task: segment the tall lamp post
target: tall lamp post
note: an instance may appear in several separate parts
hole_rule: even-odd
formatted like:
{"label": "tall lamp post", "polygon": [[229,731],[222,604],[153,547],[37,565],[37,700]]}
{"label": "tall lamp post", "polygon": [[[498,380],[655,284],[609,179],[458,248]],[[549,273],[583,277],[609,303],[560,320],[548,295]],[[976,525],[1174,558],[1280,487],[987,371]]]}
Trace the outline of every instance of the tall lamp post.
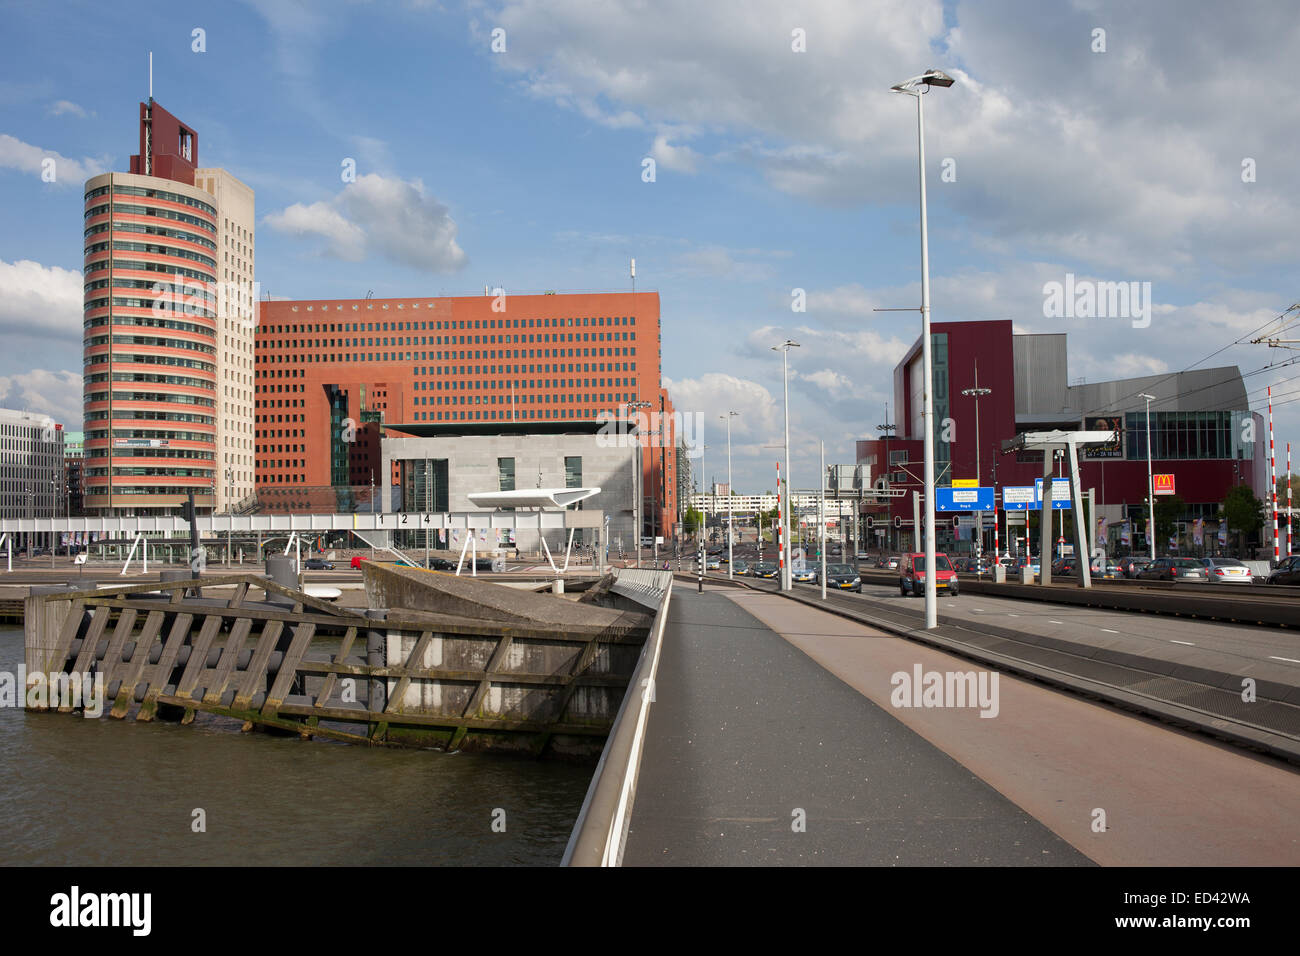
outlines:
{"label": "tall lamp post", "polygon": [[952,87],[954,78],[932,68],[924,73],[891,87],[891,91],[914,96],[917,104],[918,136],[918,158],[920,199],[922,349],[923,353],[923,407],[925,507],[924,525],[925,545],[925,603],[926,629],[937,627],[937,598],[935,564],[935,525],[933,403],[933,373],[930,325],[928,236],[926,192],[923,105],[925,94],[933,87]]}
{"label": "tall lamp post", "polygon": [[734,576],[732,568],[733,560],[733,500],[731,442],[731,417],[738,417],[738,413],[734,411],[728,411],[727,415],[719,416],[720,419],[725,421],[727,426],[727,440],[728,512],[726,533],[728,545],[728,579],[732,580]]}
{"label": "tall lamp post", "polygon": [[1154,562],[1156,554],[1156,533],[1154,523],[1154,499],[1152,465],[1152,448],[1150,426],[1150,402],[1156,399],[1153,395],[1142,393],[1138,396],[1146,401],[1146,431],[1148,459],[1148,528],[1150,543],[1150,556]]}
{"label": "tall lamp post", "polygon": [[781,351],[783,355],[784,409],[785,437],[785,470],[783,476],[784,496],[782,487],[777,489],[779,500],[784,502],[782,513],[781,544],[783,555],[780,585],[781,590],[792,590],[791,572],[790,513],[791,500],[789,490],[791,486],[790,474],[788,370],[788,349],[801,346],[792,340],[787,340],[781,344],[771,348],[775,351]]}
{"label": "tall lamp post", "polygon": [[[637,568],[641,568],[641,539],[642,535],[641,518],[641,512],[642,502],[639,490],[642,478],[641,451],[641,436],[638,430],[636,442],[637,450],[633,476],[633,511],[634,531],[637,560]],[[625,419],[628,417],[627,413],[634,409],[650,408],[650,401],[634,401],[624,403]]]}

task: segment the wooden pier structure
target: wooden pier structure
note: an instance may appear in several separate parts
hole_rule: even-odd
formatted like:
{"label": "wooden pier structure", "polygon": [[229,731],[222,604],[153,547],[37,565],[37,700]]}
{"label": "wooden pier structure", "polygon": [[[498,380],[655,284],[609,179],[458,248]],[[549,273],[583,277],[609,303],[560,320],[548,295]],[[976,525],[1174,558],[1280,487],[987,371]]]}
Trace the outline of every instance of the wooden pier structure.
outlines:
{"label": "wooden pier structure", "polygon": [[74,710],[52,694],[32,705],[34,683],[103,680],[106,712],[113,718],[193,720],[199,712],[241,721],[245,731],[257,728],[378,745],[400,745],[451,750],[501,750],[582,758],[598,756],[623,699],[652,623],[646,608],[620,598],[611,574],[588,590],[580,602],[425,571],[367,562],[367,592],[400,595],[409,606],[353,611],[254,573],[82,590],[35,587],[24,606],[28,710]]}

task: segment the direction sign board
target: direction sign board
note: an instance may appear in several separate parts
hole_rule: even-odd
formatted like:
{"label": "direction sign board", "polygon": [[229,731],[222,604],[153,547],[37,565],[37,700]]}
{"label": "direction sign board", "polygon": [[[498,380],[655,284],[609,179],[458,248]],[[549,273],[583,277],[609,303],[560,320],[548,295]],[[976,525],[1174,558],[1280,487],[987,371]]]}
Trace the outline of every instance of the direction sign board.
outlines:
{"label": "direction sign board", "polygon": [[970,488],[956,487],[940,487],[935,489],[935,508],[937,512],[956,511],[994,511],[994,489],[990,487],[974,487]]}
{"label": "direction sign board", "polygon": [[[1071,505],[1069,479],[1054,479],[1052,495],[1052,510],[1070,509]],[[1035,491],[1034,510],[1041,508],[1043,479],[1039,478],[1035,483]]]}
{"label": "direction sign board", "polygon": [[958,479],[954,478],[951,483],[953,488],[974,488],[979,487],[978,479]]}
{"label": "direction sign board", "polygon": [[1032,486],[1005,486],[1002,490],[1002,502],[1004,510],[1013,511],[1034,509],[1037,500],[1036,489]]}

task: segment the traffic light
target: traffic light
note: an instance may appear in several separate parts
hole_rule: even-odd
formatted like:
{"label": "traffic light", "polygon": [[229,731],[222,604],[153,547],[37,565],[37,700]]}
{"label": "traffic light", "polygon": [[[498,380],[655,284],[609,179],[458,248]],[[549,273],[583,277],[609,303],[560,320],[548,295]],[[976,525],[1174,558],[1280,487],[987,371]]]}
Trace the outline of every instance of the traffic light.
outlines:
{"label": "traffic light", "polygon": [[901,530],[903,521],[902,517],[896,515],[894,518],[894,527]]}
{"label": "traffic light", "polygon": [[187,501],[181,504],[181,516],[188,522],[192,523],[195,520],[194,507],[191,502]]}

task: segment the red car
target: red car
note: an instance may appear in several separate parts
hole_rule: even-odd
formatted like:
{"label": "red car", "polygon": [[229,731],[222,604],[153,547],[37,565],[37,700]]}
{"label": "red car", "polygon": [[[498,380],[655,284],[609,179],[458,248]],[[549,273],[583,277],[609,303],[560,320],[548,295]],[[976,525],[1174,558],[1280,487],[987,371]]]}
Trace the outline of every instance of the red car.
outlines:
{"label": "red car", "polygon": [[361,562],[368,559],[364,556],[356,555],[351,558],[351,569],[361,569]]}
{"label": "red car", "polygon": [[[923,594],[925,589],[926,557],[923,553],[915,553],[904,556],[900,564],[900,594],[917,596]],[[959,593],[958,578],[947,555],[939,552],[935,556],[936,572],[935,579],[937,591],[943,591],[955,596]]]}

